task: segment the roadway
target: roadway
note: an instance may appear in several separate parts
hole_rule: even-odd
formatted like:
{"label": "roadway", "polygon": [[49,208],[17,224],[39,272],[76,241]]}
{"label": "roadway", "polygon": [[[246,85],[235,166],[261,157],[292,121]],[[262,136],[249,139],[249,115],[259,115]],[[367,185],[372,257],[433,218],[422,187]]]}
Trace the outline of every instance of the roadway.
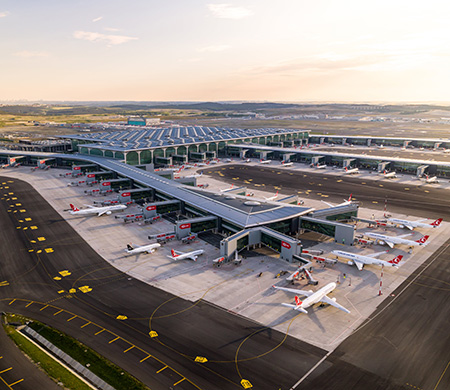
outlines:
{"label": "roadway", "polygon": [[[190,389],[221,390],[242,388],[241,381],[246,378],[256,389],[288,389],[325,355],[326,351],[267,328],[262,325],[225,311],[203,301],[190,302],[138,281],[119,271],[104,261],[48,203],[27,183],[14,179],[0,177],[0,236],[2,244],[0,275],[0,310],[22,314],[46,323],[80,340],[132,374],[152,389]],[[18,378],[24,380],[14,384],[14,390],[37,388],[30,369],[24,366],[16,368],[14,378],[7,378],[0,385],[0,390],[9,388]],[[208,359],[200,363],[194,360],[198,357]],[[6,356],[11,347],[1,353]]]}
{"label": "roadway", "polygon": [[296,194],[307,203],[308,198],[340,203],[352,193],[355,200],[359,201],[360,206],[377,210],[383,210],[386,198],[388,213],[397,213],[425,218],[439,218],[450,219],[450,198],[448,189],[434,188],[432,184],[424,185],[407,184],[380,177],[374,180],[371,178],[365,179],[359,175],[343,175],[327,174],[326,170],[319,172],[313,170],[309,171],[291,170],[274,165],[227,164],[228,165],[205,169],[203,174],[237,185],[243,185],[250,189],[261,190],[272,193],[278,190],[284,194]]}

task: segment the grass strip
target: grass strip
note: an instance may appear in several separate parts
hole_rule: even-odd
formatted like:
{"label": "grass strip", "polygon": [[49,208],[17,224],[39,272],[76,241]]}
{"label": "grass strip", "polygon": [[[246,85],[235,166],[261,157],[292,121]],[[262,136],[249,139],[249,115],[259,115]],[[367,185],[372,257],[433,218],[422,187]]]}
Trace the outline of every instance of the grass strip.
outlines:
{"label": "grass strip", "polygon": [[27,325],[29,326],[50,342],[84,366],[89,368],[90,371],[109,384],[117,390],[148,390],[148,387],[128,373],[96,352],[75,339],[62,332],[34,320]]}
{"label": "grass strip", "polygon": [[24,337],[12,326],[6,325],[5,329],[8,335],[27,356],[50,376],[56,383],[62,383],[64,387],[73,390],[93,390],[59,363]]}

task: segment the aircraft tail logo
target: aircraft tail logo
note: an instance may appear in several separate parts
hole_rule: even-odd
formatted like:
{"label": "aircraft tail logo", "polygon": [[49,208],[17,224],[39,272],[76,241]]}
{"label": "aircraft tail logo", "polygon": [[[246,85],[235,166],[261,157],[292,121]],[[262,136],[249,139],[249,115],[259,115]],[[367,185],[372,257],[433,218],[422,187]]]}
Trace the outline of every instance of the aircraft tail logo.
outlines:
{"label": "aircraft tail logo", "polygon": [[70,206],[73,212],[74,210],[74,212],[81,211],[79,209],[72,204],[70,204]]}
{"label": "aircraft tail logo", "polygon": [[441,223],[443,220],[444,219],[440,218],[436,220],[432,223],[430,225],[434,227],[439,227]]}
{"label": "aircraft tail logo", "polygon": [[295,296],[295,300],[296,306],[300,306],[302,303],[302,302],[298,296]]}
{"label": "aircraft tail logo", "polygon": [[427,234],[426,236],[424,236],[415,242],[418,242],[420,244],[425,244],[429,237]]}
{"label": "aircraft tail logo", "polygon": [[400,260],[401,261],[403,257],[404,256],[400,255],[398,256],[388,262],[395,265],[399,264]]}
{"label": "aircraft tail logo", "polygon": [[178,256],[172,248],[171,253],[172,257],[174,257],[174,258],[179,256],[179,254]]}
{"label": "aircraft tail logo", "polygon": [[131,251],[132,249],[133,251],[133,247],[129,244],[127,244],[127,249]]}

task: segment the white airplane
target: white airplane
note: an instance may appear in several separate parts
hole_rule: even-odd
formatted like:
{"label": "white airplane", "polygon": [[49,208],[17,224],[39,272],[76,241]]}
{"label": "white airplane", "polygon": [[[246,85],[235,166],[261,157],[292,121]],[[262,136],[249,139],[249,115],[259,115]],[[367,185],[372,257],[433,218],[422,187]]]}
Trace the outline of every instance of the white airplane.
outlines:
{"label": "white airplane", "polygon": [[225,162],[229,162],[227,163],[232,162],[232,159],[228,158],[223,161]]}
{"label": "white airplane", "polygon": [[156,251],[157,247],[158,248],[162,246],[158,243],[154,243],[154,244],[145,245],[143,246],[139,246],[135,248],[132,247],[131,244],[127,244],[127,248],[125,251],[129,254],[136,254],[143,253],[150,254]]}
{"label": "white airplane", "polygon": [[252,161],[248,158],[246,159],[244,159],[243,162],[245,163],[249,163]]}
{"label": "white airplane", "polygon": [[436,176],[430,177],[427,175],[426,174],[425,182],[429,184],[435,183],[439,183],[439,182]]}
{"label": "white airplane", "polygon": [[398,244],[410,246],[410,247],[417,246],[425,246],[427,241],[429,237],[428,235],[422,237],[418,240],[414,241],[403,238],[412,235],[408,234],[399,236],[388,236],[376,233],[368,232],[370,233],[365,233],[365,235],[378,241],[381,245],[386,244],[391,248]]}
{"label": "white airplane", "polygon": [[297,295],[295,297],[295,304],[282,303],[282,305],[302,312],[307,314],[306,308],[307,308],[317,303],[325,303],[333,306],[347,313],[350,313],[350,311],[337,303],[335,298],[330,298],[326,295],[330,293],[336,288],[336,283],[332,282],[323,287],[314,293],[311,289],[307,291],[274,286],[273,287],[280,290],[296,294],[303,295],[307,297],[304,301],[301,301]]}
{"label": "white airplane", "polygon": [[405,228],[405,227],[411,230],[412,230],[417,227],[422,228],[438,228],[443,220],[444,219],[440,218],[431,223],[422,223],[427,219],[415,221],[404,220],[395,218],[388,218],[387,221],[391,223],[396,225],[401,228]]}
{"label": "white airplane", "polygon": [[396,173],[395,171],[390,172],[386,172],[386,170],[384,170],[383,175],[384,178],[397,178]]}
{"label": "white airplane", "polygon": [[278,190],[275,195],[271,197],[265,197],[263,198],[267,201],[275,200],[278,196]]}
{"label": "white airplane", "polygon": [[201,177],[203,175],[203,171],[202,170],[199,174],[195,174],[182,177],[174,177],[177,179],[184,178],[182,179],[190,178],[194,178]]}
{"label": "white airplane", "polygon": [[321,166],[318,162],[317,165],[314,167],[317,169],[326,169],[327,165],[325,164],[321,164]]}
{"label": "white airplane", "polygon": [[182,260],[187,259],[191,260],[196,261],[198,257],[204,253],[204,250],[200,249],[201,250],[196,250],[189,252],[182,252],[176,251],[172,249],[171,252],[171,256],[167,256],[173,260]]}
{"label": "white airplane", "polygon": [[383,144],[381,144],[377,146],[377,148],[382,149],[384,148]]}
{"label": "white airplane", "polygon": [[282,161],[281,164],[285,167],[293,166],[293,162],[286,162]]}
{"label": "white airplane", "polygon": [[4,169],[10,166],[9,164],[2,164],[1,168]]}
{"label": "white airplane", "polygon": [[400,255],[389,261],[382,260],[374,258],[389,251],[385,251],[376,253],[368,255],[360,255],[339,250],[335,250],[331,252],[338,257],[341,257],[349,260],[347,265],[356,265],[360,271],[363,269],[364,265],[373,264],[383,266],[397,267],[400,262],[404,256]]}
{"label": "white airplane", "polygon": [[272,160],[262,160],[261,158],[260,163],[263,164],[270,164]]}
{"label": "white airplane", "polygon": [[340,204],[336,205],[334,205],[325,201],[321,201],[331,207],[336,207],[343,206],[347,205],[352,204],[352,195],[351,193],[349,197],[346,201],[344,198],[344,202]]}
{"label": "white airplane", "polygon": [[348,169],[348,167],[345,167],[345,174],[355,174],[359,173],[359,169],[357,168],[352,168]]}
{"label": "white airplane", "polygon": [[220,193],[233,189],[234,185],[233,183],[229,188],[224,189],[220,189],[219,191]]}
{"label": "white airplane", "polygon": [[75,215],[90,215],[97,214],[99,217],[105,214],[108,215],[115,211],[120,211],[125,209],[128,207],[125,205],[115,205],[100,207],[90,206],[86,206],[89,208],[80,210],[72,204],[70,204],[71,209],[70,214]]}

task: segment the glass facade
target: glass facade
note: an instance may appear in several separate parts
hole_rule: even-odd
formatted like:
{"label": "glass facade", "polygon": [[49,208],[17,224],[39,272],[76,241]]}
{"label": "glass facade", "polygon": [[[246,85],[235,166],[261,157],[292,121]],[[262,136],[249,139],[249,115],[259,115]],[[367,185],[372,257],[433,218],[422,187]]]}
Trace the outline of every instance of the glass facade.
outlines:
{"label": "glass facade", "polygon": [[301,228],[307,230],[313,231],[316,232],[332,237],[334,237],[336,228],[334,225],[323,223],[314,222],[301,219]]}

